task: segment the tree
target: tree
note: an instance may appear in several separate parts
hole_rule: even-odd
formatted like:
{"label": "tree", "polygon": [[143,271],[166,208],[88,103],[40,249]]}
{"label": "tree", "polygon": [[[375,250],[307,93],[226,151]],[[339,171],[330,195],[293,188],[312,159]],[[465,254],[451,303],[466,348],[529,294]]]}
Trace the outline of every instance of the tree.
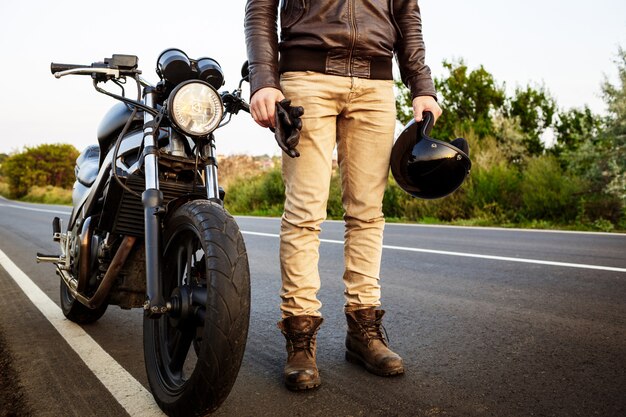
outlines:
{"label": "tree", "polygon": [[493,115],[500,110],[505,102],[505,95],[504,86],[498,85],[493,76],[481,66],[477,69],[469,71],[463,60],[454,62],[444,61],[443,66],[448,72],[448,76],[434,79],[437,90],[442,97],[441,104],[445,111],[437,123],[437,131],[442,137],[451,138],[457,133],[468,133],[471,129],[480,137],[494,134]]}
{"label": "tree", "polygon": [[606,152],[607,181],[608,180],[606,192],[617,197],[622,201],[623,207],[626,207],[626,50],[620,47],[618,51],[618,56],[616,62],[618,69],[618,85],[613,85],[606,78],[602,87],[604,100],[607,104],[609,116],[607,124],[606,135],[603,141]]}
{"label": "tree", "polygon": [[43,144],[35,147],[26,147],[23,152],[10,155],[2,165],[3,173],[7,178],[11,195],[17,199],[26,195],[32,186],[41,186],[50,185],[63,188],[71,188],[74,181],[74,171],[75,161],[79,153],[71,144]]}
{"label": "tree", "polygon": [[[492,75],[485,70],[482,66],[475,70],[469,71],[463,60],[452,62],[444,61],[443,65],[449,73],[446,77],[434,79],[435,85],[441,100],[440,104],[444,111],[442,115],[437,122],[434,135],[443,138],[453,138],[459,135],[464,135],[472,131],[482,137],[495,133],[492,118],[494,114],[500,111],[505,102],[505,96],[504,87],[497,84]],[[403,124],[407,123],[413,118],[411,92],[398,80],[396,84],[398,91],[396,99],[396,111],[398,120]]]}
{"label": "tree", "polygon": [[555,141],[556,139],[555,151],[558,153],[564,149],[575,150],[579,148],[582,143],[589,140],[594,141],[598,136],[602,129],[605,122],[603,118],[593,113],[588,106],[584,106],[581,110],[575,108],[558,112],[554,125]]}
{"label": "tree", "polygon": [[4,153],[0,153],[0,178],[2,175],[2,166],[4,162],[8,157],[8,155]]}
{"label": "tree", "polygon": [[405,86],[401,80],[396,80],[395,85],[397,90],[396,99],[396,113],[397,119],[402,125],[406,125],[409,121],[413,119],[412,99],[410,90]]}
{"label": "tree", "polygon": [[518,118],[520,127],[525,136],[524,142],[529,155],[539,155],[543,152],[545,148],[541,140],[541,135],[546,129],[552,125],[554,116],[556,112],[556,103],[547,90],[543,87],[535,88],[527,85],[525,88],[516,88],[514,95],[510,100],[508,104],[508,116],[512,118]]}
{"label": "tree", "polygon": [[618,69],[618,83],[613,85],[606,79],[602,86],[603,97],[607,105],[608,115],[604,121],[603,126],[595,135],[587,134],[583,137],[578,145],[563,149],[562,160],[566,163],[570,173],[583,179],[587,184],[587,199],[593,203],[593,214],[587,217],[598,219],[602,218],[613,222],[624,221],[626,208],[626,51],[620,47],[616,62]]}

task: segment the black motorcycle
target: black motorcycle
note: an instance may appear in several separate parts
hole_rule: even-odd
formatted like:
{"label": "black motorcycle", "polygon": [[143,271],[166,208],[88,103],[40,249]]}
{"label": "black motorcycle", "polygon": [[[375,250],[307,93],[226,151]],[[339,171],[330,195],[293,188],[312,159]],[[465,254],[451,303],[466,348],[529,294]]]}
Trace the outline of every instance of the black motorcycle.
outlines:
{"label": "black motorcycle", "polygon": [[[146,369],[151,390],[158,405],[169,415],[201,415],[216,409],[227,397],[236,379],[245,349],[250,313],[250,279],[246,248],[237,223],[223,206],[224,192],[218,183],[214,131],[229,122],[233,114],[250,109],[241,96],[242,82],[247,79],[247,63],[242,70],[242,80],[233,92],[217,92],[225,81],[220,65],[211,58],[191,59],[181,50],[168,49],[159,56],[157,70],[160,80],[154,87],[141,78],[137,56],[118,55],[90,65],[51,64],[51,71],[56,78],[74,74],[90,76],[97,91],[120,101],[105,116],[98,129],[98,144],[86,148],[77,159],[72,212],[67,228],[63,232],[59,218],[53,219],[53,239],[60,244],[61,255],[38,255],[38,261],[53,262],[60,279],[61,308],[68,319],[80,324],[93,323],[102,316],[109,305],[117,305],[124,309],[144,308],[143,343]],[[125,97],[126,81],[132,79],[137,85],[137,99]],[[120,94],[102,87],[106,83],[122,88]]]}

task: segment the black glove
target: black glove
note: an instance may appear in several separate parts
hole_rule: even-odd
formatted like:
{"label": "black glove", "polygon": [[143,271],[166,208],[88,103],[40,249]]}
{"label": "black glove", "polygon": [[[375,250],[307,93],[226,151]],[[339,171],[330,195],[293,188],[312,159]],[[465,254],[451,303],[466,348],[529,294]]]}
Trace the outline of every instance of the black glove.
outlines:
{"label": "black glove", "polygon": [[302,128],[302,122],[300,118],[304,112],[303,106],[291,106],[291,100],[285,99],[276,103],[275,120],[275,128],[271,129],[274,133],[275,138],[280,148],[290,157],[299,157],[300,155],[296,148],[299,142],[300,131]]}

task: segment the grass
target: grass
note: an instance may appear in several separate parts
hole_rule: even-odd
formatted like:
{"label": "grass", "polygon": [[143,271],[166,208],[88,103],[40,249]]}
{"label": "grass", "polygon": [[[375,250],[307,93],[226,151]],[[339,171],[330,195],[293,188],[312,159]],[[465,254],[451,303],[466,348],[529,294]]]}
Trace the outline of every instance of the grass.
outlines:
{"label": "grass", "polygon": [[[585,223],[577,222],[569,224],[562,224],[557,222],[542,220],[530,220],[522,222],[497,222],[493,218],[485,217],[445,221],[432,217],[424,217],[417,221],[410,221],[402,218],[390,217],[385,220],[389,223],[414,223],[434,225],[448,225],[482,227],[492,227],[515,228],[583,231],[626,232],[620,228],[616,228],[610,221],[597,220],[592,223]],[[41,187],[36,186],[31,188],[27,195],[19,200],[22,201],[47,204],[72,205],[72,190],[49,186]],[[282,211],[273,207],[256,209],[249,212],[236,212],[232,214],[266,217],[278,217],[282,216]],[[0,181],[0,195],[10,199],[8,183]],[[341,216],[329,216],[329,219],[341,220]]]}
{"label": "grass", "polygon": [[42,187],[38,186],[34,186],[29,190],[28,194],[21,199],[22,201],[47,204],[68,205],[72,205],[72,190],[69,190],[57,187],[49,186]]}
{"label": "grass", "polygon": [[8,198],[10,197],[9,188],[8,184],[4,182],[0,179],[0,196],[2,196]]}
{"label": "grass", "polygon": [[[21,201],[36,203],[62,205],[72,205],[72,190],[64,189],[59,187],[55,187],[49,185],[49,186],[33,186],[26,195],[18,200]],[[8,184],[0,180],[0,195],[6,198],[12,198]]]}

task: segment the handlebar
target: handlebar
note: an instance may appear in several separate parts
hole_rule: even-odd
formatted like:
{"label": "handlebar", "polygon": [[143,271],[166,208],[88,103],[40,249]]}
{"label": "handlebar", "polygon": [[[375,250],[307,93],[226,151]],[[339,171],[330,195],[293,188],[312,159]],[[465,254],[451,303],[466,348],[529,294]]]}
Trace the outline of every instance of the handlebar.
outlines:
{"label": "handlebar", "polygon": [[142,73],[137,69],[138,57],[131,55],[113,54],[111,58],[105,58],[103,62],[97,62],[89,65],[64,64],[51,62],[51,73],[57,78],[67,75],[74,74],[91,75],[97,79],[106,80],[112,78],[118,78],[126,76],[135,77]]}
{"label": "handlebar", "polygon": [[245,100],[241,98],[239,89],[232,93],[225,92],[221,94],[225,109],[227,113],[237,114],[241,110],[250,113],[250,109],[249,105]]}
{"label": "handlebar", "polygon": [[56,73],[74,69],[86,67],[84,65],[68,64],[66,64],[56,63],[52,62],[50,68],[53,75]]}

